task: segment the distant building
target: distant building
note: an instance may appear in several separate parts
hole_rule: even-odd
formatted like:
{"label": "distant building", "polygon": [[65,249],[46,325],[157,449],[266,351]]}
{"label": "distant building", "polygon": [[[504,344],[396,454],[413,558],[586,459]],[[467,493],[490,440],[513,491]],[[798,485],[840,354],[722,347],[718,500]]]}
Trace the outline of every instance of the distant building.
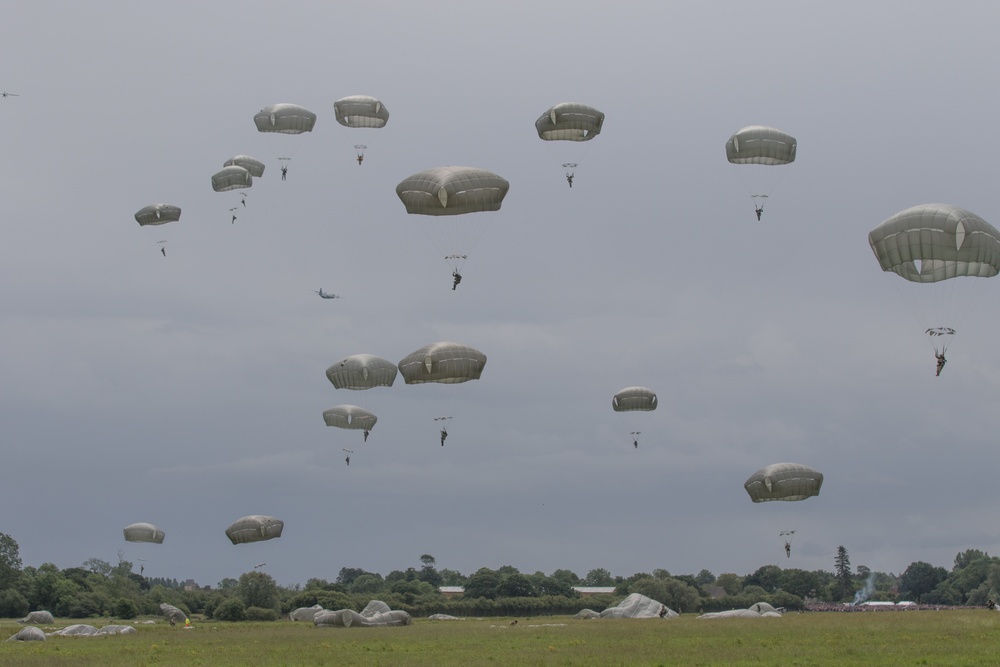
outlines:
{"label": "distant building", "polygon": [[192,579],[187,579],[183,585],[183,591],[192,591],[200,589],[196,582]]}
{"label": "distant building", "polygon": [[462,596],[464,593],[464,586],[440,586],[438,589],[441,594],[447,599],[451,599]]}
{"label": "distant building", "polygon": [[590,597],[596,595],[613,595],[616,589],[616,586],[575,586],[571,588],[578,593],[583,598]]}

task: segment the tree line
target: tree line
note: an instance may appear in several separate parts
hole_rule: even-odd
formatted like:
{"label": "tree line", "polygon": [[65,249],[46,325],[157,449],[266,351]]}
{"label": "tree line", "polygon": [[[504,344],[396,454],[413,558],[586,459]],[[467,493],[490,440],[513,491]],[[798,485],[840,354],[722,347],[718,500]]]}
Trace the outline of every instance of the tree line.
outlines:
{"label": "tree line", "polygon": [[[434,556],[422,554],[419,566],[390,572],[386,576],[359,568],[343,567],[334,581],[312,578],[303,585],[280,587],[270,575],[259,571],[246,572],[237,579],[226,578],[214,586],[188,587],[174,579],[146,577],[121,557],[116,565],[94,557],[77,567],[61,569],[50,563],[22,567],[17,541],[0,532],[0,618],[19,618],[34,610],[48,610],[58,617],[75,618],[109,617],[124,620],[160,613],[159,603],[167,602],[190,614],[218,620],[277,620],[297,608],[319,605],[327,609],[362,609],[373,598],[418,617],[439,613],[461,616],[522,616],[575,613],[586,607],[600,612],[632,593],[644,594],[679,612],[705,612],[744,608],[761,601],[791,610],[801,610],[812,604],[910,600],[921,604],[982,606],[1000,598],[1000,559],[973,548],[956,555],[952,570],[914,561],[900,575],[873,571],[862,565],[852,569],[846,547],[838,547],[832,572],[765,565],[748,575],[714,574],[704,569],[694,575],[675,575],[662,568],[619,577],[600,567],[580,576],[568,569],[526,574],[513,567],[482,568],[467,576],[450,569],[437,569]],[[614,593],[583,598],[574,587],[614,587]],[[464,586],[464,594],[451,598],[442,594],[440,586]]]}

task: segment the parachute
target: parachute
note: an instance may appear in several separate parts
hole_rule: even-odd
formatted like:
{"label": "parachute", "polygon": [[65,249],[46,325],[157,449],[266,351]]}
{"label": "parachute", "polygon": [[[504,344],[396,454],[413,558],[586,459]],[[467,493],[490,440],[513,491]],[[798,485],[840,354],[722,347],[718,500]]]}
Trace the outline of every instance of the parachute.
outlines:
{"label": "parachute", "polygon": [[[572,187],[576,169],[586,152],[586,148],[574,144],[581,142],[588,142],[601,133],[605,117],[604,113],[591,106],[577,103],[560,103],[550,108],[536,120],[535,127],[539,138],[547,142],[560,142],[554,151],[563,167],[570,187]],[[565,144],[561,142],[573,142],[573,144]]]}
{"label": "parachute", "polygon": [[383,128],[389,120],[389,112],[380,100],[370,96],[358,95],[343,98],[334,102],[334,109],[337,122],[346,127],[355,128]]}
{"label": "parachute", "polygon": [[376,415],[368,410],[352,405],[345,404],[332,407],[323,412],[323,417],[326,425],[343,429],[358,430],[371,430],[377,421]]}
{"label": "parachute", "polygon": [[162,544],[165,537],[165,532],[152,524],[148,523],[134,523],[124,528],[123,531],[125,540],[129,542],[144,542]]}
{"label": "parachute", "polygon": [[892,272],[909,282],[896,284],[902,296],[909,301],[936,352],[943,354],[961,319],[971,309],[983,284],[979,281],[965,281],[958,278],[990,278],[1000,273],[1000,232],[977,215],[961,208],[945,204],[925,204],[912,207],[898,213],[883,222],[869,233],[869,243],[883,271]]}
{"label": "parachute", "polygon": [[423,347],[408,355],[399,362],[398,369],[406,384],[417,384],[433,382],[447,384],[461,383],[479,379],[487,360],[484,354],[469,346],[452,342],[437,342]]}
{"label": "parachute", "polygon": [[344,389],[362,390],[382,386],[391,387],[396,377],[398,370],[394,363],[386,359],[369,354],[355,354],[344,358],[329,367],[326,371],[326,376],[336,389]]}
{"label": "parachute", "polygon": [[226,535],[234,545],[238,544],[255,542],[273,539],[281,536],[284,524],[282,520],[273,517],[261,515],[248,515],[236,521],[225,530]]}
{"label": "parachute", "polygon": [[239,166],[249,171],[252,177],[262,177],[265,169],[264,163],[250,156],[244,155],[237,155],[226,161],[223,166]]}
{"label": "parachute", "polygon": [[281,103],[263,108],[254,117],[254,122],[259,132],[268,132],[286,134],[299,134],[312,131],[317,118],[316,114],[299,105],[287,103]]}
{"label": "parachute", "polygon": [[764,200],[768,198],[783,170],[773,171],[769,169],[759,170],[761,166],[770,167],[791,164],[796,158],[797,139],[779,129],[758,125],[743,127],[733,134],[726,143],[726,155],[729,162],[736,165],[741,165],[740,174],[754,204],[759,220],[764,206]]}
{"label": "parachute", "polygon": [[466,259],[485,229],[485,225],[465,219],[457,219],[453,217],[469,213],[498,211],[509,189],[508,181],[494,173],[479,168],[446,166],[429,169],[412,175],[399,183],[395,191],[409,214],[436,216],[427,230],[433,244],[456,273],[460,271]]}
{"label": "parachute", "polygon": [[213,175],[211,179],[213,191],[222,192],[252,187],[252,175],[247,169],[241,166],[233,165],[225,167],[221,170]]}
{"label": "parachute", "polygon": [[618,413],[639,413],[622,415],[622,421],[628,429],[631,436],[634,447],[638,448],[639,435],[641,434],[649,415],[657,406],[657,396],[651,389],[639,386],[622,388],[612,399],[613,410]]}
{"label": "parachute", "polygon": [[743,485],[754,503],[773,501],[799,501],[818,495],[823,482],[823,474],[817,470],[803,465],[792,463],[775,463],[767,466],[753,473]]}
{"label": "parachute", "polygon": [[160,203],[148,205],[136,212],[134,217],[140,226],[155,225],[159,225],[180,220],[181,209],[173,205]]}

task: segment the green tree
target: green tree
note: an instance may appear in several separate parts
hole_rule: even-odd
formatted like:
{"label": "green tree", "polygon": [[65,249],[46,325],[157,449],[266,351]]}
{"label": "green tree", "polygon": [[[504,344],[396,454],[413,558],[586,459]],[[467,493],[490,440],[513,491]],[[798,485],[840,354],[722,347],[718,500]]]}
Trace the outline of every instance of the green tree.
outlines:
{"label": "green tree", "polygon": [[19,554],[19,545],[13,537],[4,533],[0,533],[0,590],[10,587],[20,576],[22,564]]}
{"label": "green tree", "polygon": [[502,580],[502,575],[496,571],[486,568],[482,568],[470,576],[465,585],[465,591],[463,597],[473,599],[481,597],[488,599],[496,599],[497,595],[496,591]]}
{"label": "green tree", "polygon": [[780,567],[773,565],[766,565],[759,568],[753,573],[745,578],[743,584],[745,586],[755,585],[760,587],[769,593],[772,593],[782,587],[784,576],[783,572]]}
{"label": "green tree", "polygon": [[900,577],[900,582],[901,595],[905,598],[920,602],[938,586],[947,576],[946,570],[941,567],[936,567],[921,561],[910,564]]}
{"label": "green tree", "polygon": [[615,585],[615,581],[609,570],[602,568],[596,568],[589,571],[585,577],[584,584],[588,586],[603,586],[603,587]]}
{"label": "green tree", "polygon": [[716,579],[715,584],[723,589],[727,595],[733,596],[739,594],[743,587],[744,578],[733,573],[721,573]]}
{"label": "green tree", "polygon": [[535,597],[537,594],[529,578],[524,575],[517,573],[504,577],[496,588],[497,597]]}
{"label": "green tree", "polygon": [[851,566],[848,553],[845,547],[841,545],[837,550],[837,554],[835,557],[835,595],[838,600],[842,600],[853,597],[855,588],[854,581],[851,571]]}
{"label": "green tree", "polygon": [[222,621],[243,621],[247,620],[247,616],[245,606],[242,600],[238,598],[228,598],[215,607],[213,613],[213,618]]}
{"label": "green tree", "polygon": [[237,594],[246,607],[277,608],[278,597],[277,584],[271,576],[263,572],[256,571],[244,573],[240,578],[237,587]]}

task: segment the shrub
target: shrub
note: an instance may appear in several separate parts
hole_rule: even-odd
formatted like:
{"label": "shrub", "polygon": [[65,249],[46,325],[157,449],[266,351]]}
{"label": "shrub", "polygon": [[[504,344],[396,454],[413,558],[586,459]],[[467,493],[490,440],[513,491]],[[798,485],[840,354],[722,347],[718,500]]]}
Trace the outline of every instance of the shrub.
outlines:
{"label": "shrub", "polygon": [[6,589],[0,593],[0,618],[15,618],[25,616],[28,612],[30,608],[28,600],[19,592],[13,589]]}
{"label": "shrub", "polygon": [[222,621],[247,621],[247,616],[246,609],[242,601],[237,598],[230,598],[217,605],[213,611],[213,618]]}
{"label": "shrub", "polygon": [[119,598],[114,604],[112,608],[112,613],[114,617],[118,619],[129,620],[136,618],[138,615],[138,605],[132,600],[128,598]]}
{"label": "shrub", "polygon": [[278,613],[273,609],[252,606],[246,608],[245,613],[246,620],[253,621],[274,621],[278,620]]}

